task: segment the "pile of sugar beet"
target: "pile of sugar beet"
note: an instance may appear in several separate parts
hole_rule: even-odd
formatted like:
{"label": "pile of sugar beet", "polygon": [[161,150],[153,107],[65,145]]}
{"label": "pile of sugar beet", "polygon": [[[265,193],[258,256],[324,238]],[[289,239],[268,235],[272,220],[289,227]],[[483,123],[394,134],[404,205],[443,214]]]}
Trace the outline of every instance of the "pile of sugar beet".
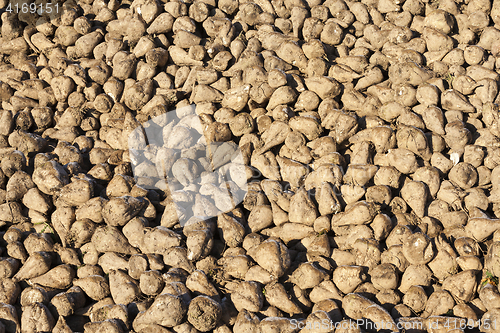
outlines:
{"label": "pile of sugar beet", "polygon": [[[0,333],[61,332],[214,333],[373,332],[500,332],[500,94],[500,1],[478,0],[176,0],[85,0],[60,2],[53,14],[16,13],[15,1],[0,0],[1,16],[0,43]],[[210,158],[216,155],[235,164],[224,171],[235,177],[226,182],[223,173],[210,172]],[[228,189],[237,191],[242,197],[228,196]]]}

